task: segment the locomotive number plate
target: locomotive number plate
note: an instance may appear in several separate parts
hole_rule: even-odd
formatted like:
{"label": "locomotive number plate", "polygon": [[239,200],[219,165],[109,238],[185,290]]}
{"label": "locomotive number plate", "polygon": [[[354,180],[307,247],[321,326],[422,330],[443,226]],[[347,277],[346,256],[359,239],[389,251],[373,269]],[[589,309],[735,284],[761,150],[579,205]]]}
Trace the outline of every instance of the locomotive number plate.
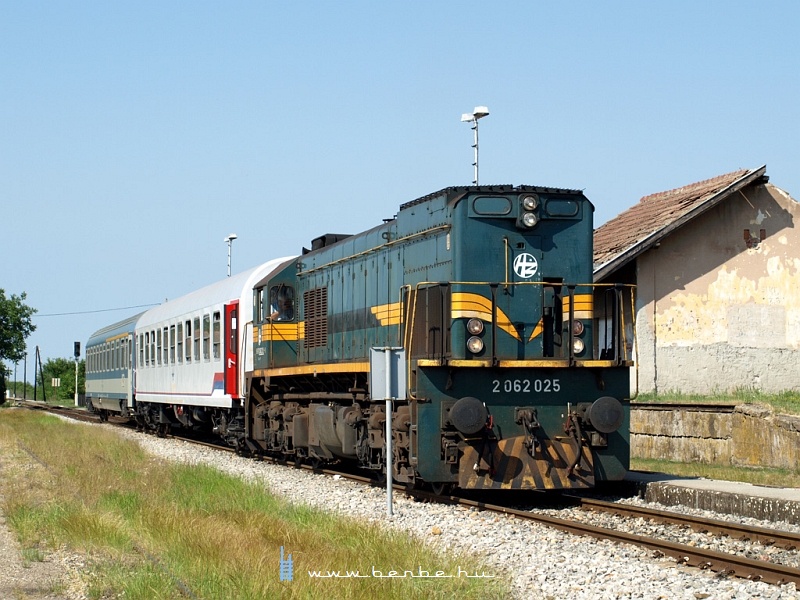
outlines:
{"label": "locomotive number plate", "polygon": [[560,391],[560,380],[556,378],[554,379],[494,379],[492,383],[492,393],[547,393]]}

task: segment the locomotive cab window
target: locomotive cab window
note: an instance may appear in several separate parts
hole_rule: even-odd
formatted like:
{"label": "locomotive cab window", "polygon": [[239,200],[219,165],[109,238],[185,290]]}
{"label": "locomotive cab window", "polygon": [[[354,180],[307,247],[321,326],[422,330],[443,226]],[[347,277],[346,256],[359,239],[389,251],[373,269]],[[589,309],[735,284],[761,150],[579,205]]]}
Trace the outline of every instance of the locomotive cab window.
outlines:
{"label": "locomotive cab window", "polygon": [[273,321],[292,321],[294,318],[294,288],[281,283],[281,285],[270,287],[270,319]]}

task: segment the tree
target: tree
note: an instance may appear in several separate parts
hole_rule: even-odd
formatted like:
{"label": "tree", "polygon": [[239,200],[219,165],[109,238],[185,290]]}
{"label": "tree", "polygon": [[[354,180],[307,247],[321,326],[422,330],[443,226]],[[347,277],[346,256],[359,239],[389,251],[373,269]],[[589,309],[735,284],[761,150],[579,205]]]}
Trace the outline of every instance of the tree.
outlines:
{"label": "tree", "polygon": [[36,328],[31,319],[36,310],[23,303],[27,296],[25,292],[18,296],[12,294],[10,298],[6,297],[4,289],[0,289],[0,360],[6,360],[12,362],[17,362],[24,359],[26,350],[25,341]]}
{"label": "tree", "polygon": [[[44,386],[48,401],[69,401],[74,398],[75,388],[75,360],[66,358],[47,359],[42,368],[42,374]],[[84,381],[85,377],[85,363],[82,359],[78,365],[78,385],[79,393],[84,391],[85,385]],[[52,384],[53,379],[60,379],[60,385],[57,389],[53,389]]]}

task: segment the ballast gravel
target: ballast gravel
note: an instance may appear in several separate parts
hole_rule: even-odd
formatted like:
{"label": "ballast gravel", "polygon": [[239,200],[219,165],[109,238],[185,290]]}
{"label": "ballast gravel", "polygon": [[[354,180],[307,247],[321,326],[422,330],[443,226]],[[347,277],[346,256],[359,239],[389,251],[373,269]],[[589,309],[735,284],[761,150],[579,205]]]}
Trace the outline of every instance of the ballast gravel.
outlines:
{"label": "ballast gravel", "polygon": [[[183,463],[208,465],[230,474],[266,485],[268,489],[294,503],[301,503],[403,531],[443,551],[479,556],[486,565],[494,570],[491,574],[506,581],[518,599],[737,599],[800,599],[794,584],[779,586],[729,577],[678,565],[673,559],[654,557],[644,549],[564,533],[538,524],[461,507],[418,502],[394,493],[393,516],[387,516],[385,491],[346,480],[250,459],[172,439],[163,439],[131,431],[122,431],[121,435],[133,437],[148,453]],[[711,544],[718,551],[740,551],[753,558],[765,558],[776,553],[777,549],[694,533],[686,529],[604,515],[593,515],[577,509],[558,510],[560,518],[573,513],[575,518],[590,519],[598,526],[634,528],[640,535],[654,535],[691,545]],[[711,518],[731,520],[731,516],[690,509],[695,513]],[[781,551],[781,562],[797,561],[797,553]],[[776,527],[771,523],[759,523],[765,527]],[[398,569],[412,568],[398,564]]]}

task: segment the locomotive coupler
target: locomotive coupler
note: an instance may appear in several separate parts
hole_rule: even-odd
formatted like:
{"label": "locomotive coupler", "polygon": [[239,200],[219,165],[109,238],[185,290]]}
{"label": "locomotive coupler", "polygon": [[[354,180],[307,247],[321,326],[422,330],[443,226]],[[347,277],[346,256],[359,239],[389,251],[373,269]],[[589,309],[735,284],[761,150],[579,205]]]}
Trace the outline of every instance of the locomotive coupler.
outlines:
{"label": "locomotive coupler", "polygon": [[564,428],[565,432],[574,439],[576,443],[575,452],[575,457],[571,465],[568,467],[567,472],[568,476],[572,476],[581,459],[584,443],[583,432],[580,425],[580,419],[578,413],[569,410]]}
{"label": "locomotive coupler", "polygon": [[515,423],[523,425],[525,432],[523,444],[532,458],[535,453],[540,446],[540,441],[536,438],[534,430],[540,427],[537,416],[537,412],[535,408],[526,407],[528,408],[515,408]]}

